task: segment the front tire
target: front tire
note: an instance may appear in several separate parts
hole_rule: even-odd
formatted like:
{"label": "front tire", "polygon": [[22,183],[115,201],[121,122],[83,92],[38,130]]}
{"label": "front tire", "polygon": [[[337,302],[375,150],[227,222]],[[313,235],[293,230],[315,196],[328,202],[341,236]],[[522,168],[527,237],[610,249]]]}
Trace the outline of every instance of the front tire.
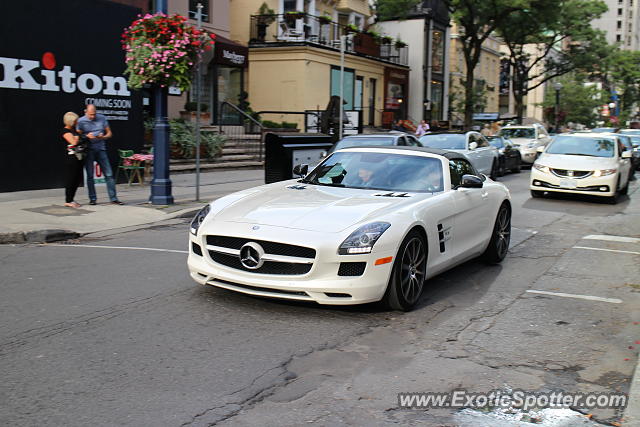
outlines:
{"label": "front tire", "polygon": [[532,198],[542,198],[544,194],[544,192],[543,191],[535,190],[530,190]]}
{"label": "front tire", "polygon": [[382,301],[384,305],[391,309],[395,310],[410,311],[419,299],[423,290],[426,275],[427,257],[427,246],[424,238],[417,230],[412,230],[403,241],[397,254],[386,291]]}
{"label": "front tire", "polygon": [[506,257],[509,247],[511,231],[511,210],[507,202],[503,202],[498,212],[489,244],[482,256],[483,260],[488,263],[493,264],[499,263]]}
{"label": "front tire", "polygon": [[521,171],[521,161],[519,157],[516,160],[516,166],[512,169],[510,170],[514,173],[520,173]]}
{"label": "front tire", "polygon": [[493,180],[496,180],[498,176],[498,163],[494,158],[492,165],[490,174],[490,178]]}

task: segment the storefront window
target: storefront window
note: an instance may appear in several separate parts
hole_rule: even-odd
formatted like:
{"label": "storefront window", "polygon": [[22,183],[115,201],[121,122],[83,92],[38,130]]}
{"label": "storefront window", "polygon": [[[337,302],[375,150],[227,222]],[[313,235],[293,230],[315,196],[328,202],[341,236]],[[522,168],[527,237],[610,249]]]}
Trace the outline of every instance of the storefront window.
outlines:
{"label": "storefront window", "polygon": [[[345,69],[344,74],[343,97],[346,102],[344,105],[344,110],[350,110],[354,109],[354,71]],[[340,96],[340,69],[336,67],[331,69],[331,96]]]}
{"label": "storefront window", "polygon": [[432,72],[440,74],[444,72],[444,43],[443,32],[438,30],[432,30]]}
{"label": "storefront window", "polygon": [[240,94],[242,91],[242,79],[243,69],[241,68],[224,66],[218,65],[216,74],[217,80],[217,91],[213,91],[216,98],[216,112],[218,116],[222,110],[222,123],[229,124],[238,122],[240,119],[234,109],[227,108],[221,109],[222,103],[227,102],[236,105],[239,103]]}
{"label": "storefront window", "polygon": [[442,120],[443,86],[442,82],[438,81],[431,81],[431,91],[432,95],[431,106],[431,116],[433,120]]}

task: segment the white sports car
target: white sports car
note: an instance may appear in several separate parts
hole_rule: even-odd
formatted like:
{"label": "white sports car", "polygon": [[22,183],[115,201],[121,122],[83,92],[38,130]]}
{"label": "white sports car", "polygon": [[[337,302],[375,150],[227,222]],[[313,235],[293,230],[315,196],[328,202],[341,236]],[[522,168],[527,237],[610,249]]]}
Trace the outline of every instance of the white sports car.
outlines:
{"label": "white sports car", "polygon": [[188,266],[191,276],[196,282],[253,295],[330,304],[357,304],[383,300],[390,309],[408,310],[418,301],[426,279],[481,254],[490,263],[500,262],[506,255],[510,239],[511,208],[509,192],[505,186],[477,173],[464,155],[435,149],[411,147],[359,147],[336,151],[302,179],[278,182],[238,192],[221,198],[204,207],[196,216],[190,225]]}

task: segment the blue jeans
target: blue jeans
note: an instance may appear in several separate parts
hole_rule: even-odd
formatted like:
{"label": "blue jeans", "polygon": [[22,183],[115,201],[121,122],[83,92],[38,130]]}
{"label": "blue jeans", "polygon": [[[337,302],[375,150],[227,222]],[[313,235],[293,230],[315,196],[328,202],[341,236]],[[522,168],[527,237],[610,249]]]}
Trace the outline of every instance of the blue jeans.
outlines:
{"label": "blue jeans", "polygon": [[111,166],[107,154],[106,150],[98,150],[88,149],[85,166],[87,174],[87,186],[89,199],[94,202],[97,198],[93,176],[93,165],[94,161],[98,162],[104,176],[105,176],[108,194],[111,201],[117,200],[115,182]]}

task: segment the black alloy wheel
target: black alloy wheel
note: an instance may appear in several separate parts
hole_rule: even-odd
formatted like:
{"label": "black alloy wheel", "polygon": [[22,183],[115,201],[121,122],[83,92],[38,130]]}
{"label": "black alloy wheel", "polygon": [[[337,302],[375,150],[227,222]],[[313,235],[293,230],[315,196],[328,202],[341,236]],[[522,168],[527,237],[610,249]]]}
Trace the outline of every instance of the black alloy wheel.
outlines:
{"label": "black alloy wheel", "polygon": [[493,264],[501,262],[506,256],[509,248],[511,232],[511,210],[507,202],[503,202],[498,212],[489,244],[482,257],[487,262]]}
{"label": "black alloy wheel", "polygon": [[536,190],[531,190],[531,196],[534,198],[540,198],[544,196],[544,191]]}
{"label": "black alloy wheel", "polygon": [[426,274],[427,258],[427,247],[424,237],[418,232],[414,230],[409,233],[400,246],[391,274],[390,280],[382,302],[389,308],[396,310],[409,311],[418,301],[423,291]]}

